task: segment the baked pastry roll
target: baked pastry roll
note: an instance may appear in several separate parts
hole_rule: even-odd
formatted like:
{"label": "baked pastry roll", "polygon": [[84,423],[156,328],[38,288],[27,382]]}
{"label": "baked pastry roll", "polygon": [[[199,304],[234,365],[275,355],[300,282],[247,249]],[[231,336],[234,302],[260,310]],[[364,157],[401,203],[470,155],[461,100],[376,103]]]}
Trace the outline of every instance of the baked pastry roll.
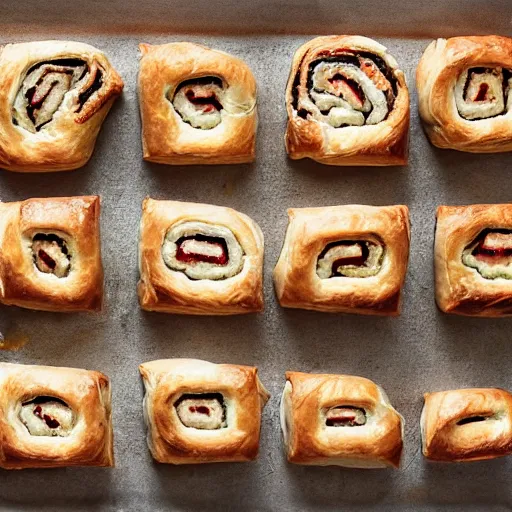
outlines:
{"label": "baked pastry roll", "polygon": [[257,458],[259,444],[261,412],[270,396],[258,378],[256,368],[226,364],[216,364],[194,359],[169,359],[142,363],[139,368],[145,385],[144,415],[148,430],[147,442],[153,457],[158,462],[176,464],[247,461]]}
{"label": "baked pastry roll", "polygon": [[288,154],[293,159],[309,158],[328,165],[406,165],[408,157],[408,134],[410,113],[409,96],[404,74],[398,67],[397,63],[384,46],[369,38],[358,36],[322,36],[309,41],[297,50],[294,56],[286,91],[288,122],[285,140]]}
{"label": "baked pastry roll", "polygon": [[311,374],[296,372],[286,372],[286,384],[282,395],[280,410],[282,434],[286,453],[289,462],[308,465],[334,465],[358,468],[368,468],[399,467],[403,443],[403,419],[391,405],[384,391],[372,381],[365,378],[345,375]]}
{"label": "baked pastry roll", "polygon": [[99,224],[100,210],[100,198],[95,196],[34,199],[10,203],[0,203],[0,301],[5,304],[50,311],[73,311],[100,310],[102,305],[103,285]]}
{"label": "baked pastry roll", "polygon": [[0,51],[0,166],[11,171],[58,171],[74,169],[85,165],[93,151],[96,139],[102,124],[115,99],[122,92],[123,82],[104,54],[92,46],[82,43],[63,41],[45,41],[5,45]]}
{"label": "baked pastry roll", "polygon": [[111,415],[111,391],[108,377],[99,372],[68,368],[0,363],[0,468],[13,469],[71,466],[114,466],[113,437]]}
{"label": "baked pastry roll", "polygon": [[441,148],[449,148],[468,152],[491,153],[512,150],[512,43],[512,38],[497,36],[475,36],[434,40],[426,49],[418,65],[416,76],[419,101],[419,111],[426,132],[432,144]]}
{"label": "baked pastry roll", "polygon": [[408,260],[410,231],[408,207],[399,205],[380,207],[355,205],[329,207],[288,209],[289,223],[282,251],[274,271],[274,285],[281,306],[331,312],[389,315],[399,315],[401,291],[405,278]]}
{"label": "baked pastry roll", "polygon": [[462,389],[424,394],[425,402],[421,417],[421,430],[423,455],[429,459],[437,461],[472,461],[489,459],[512,454],[512,394],[502,389]]}
{"label": "baked pastry roll", "polygon": [[465,315],[494,317],[512,315],[512,204],[495,205],[440,206],[437,211],[437,223],[435,241],[435,268],[436,298],[439,308],[444,312]]}
{"label": "baked pastry roll", "polygon": [[225,315],[258,312],[263,309],[262,273],[263,261],[263,235],[258,225],[247,216],[229,208],[202,204],[173,201],[159,201],[148,198],[144,200],[140,232],[139,257],[140,279],[138,289],[140,305],[145,310],[175,313],[210,315]]}
{"label": "baked pastry roll", "polygon": [[242,61],[226,53],[195,44],[183,42],[153,46],[145,43],[139,46],[142,55],[139,73],[139,95],[142,124],[143,159],[154,162],[174,165],[195,164],[234,164],[254,161],[257,123],[256,100],[256,82],[249,67]]}

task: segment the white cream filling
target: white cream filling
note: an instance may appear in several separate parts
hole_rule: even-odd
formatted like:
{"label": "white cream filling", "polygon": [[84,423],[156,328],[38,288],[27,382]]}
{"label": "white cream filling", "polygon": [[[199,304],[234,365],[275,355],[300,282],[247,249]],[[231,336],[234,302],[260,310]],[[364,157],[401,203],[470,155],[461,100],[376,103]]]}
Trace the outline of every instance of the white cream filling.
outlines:
{"label": "white cream filling", "polygon": [[221,112],[215,108],[212,109],[209,104],[195,104],[187,98],[187,93],[192,94],[197,98],[204,98],[213,97],[221,104],[223,104],[224,90],[215,83],[203,84],[197,84],[184,85],[177,92],[174,97],[173,102],[174,107],[184,121],[188,123],[195,128],[202,129],[211,129],[221,123]]}
{"label": "white cream filling", "polygon": [[[13,116],[19,126],[32,133],[36,133],[37,128],[50,121],[61,106],[67,93],[85,83],[88,78],[88,72],[80,79],[86,68],[86,64],[79,66],[62,66],[57,64],[47,63],[36,68],[26,76],[18,92],[13,105]],[[36,88],[32,99],[33,104],[43,100],[41,106],[33,110],[34,123],[28,115],[27,109],[30,105],[27,96],[27,92],[34,87]]]}
{"label": "white cream filling", "polygon": [[[384,249],[381,245],[362,241],[359,243],[351,245],[338,245],[334,246],[327,251],[322,258],[319,258],[317,264],[317,274],[320,279],[327,279],[333,276],[333,270],[346,277],[360,277],[358,278],[370,277],[377,274],[381,268]],[[360,243],[366,243],[368,250],[368,256],[364,264],[360,266],[352,265],[340,265],[337,269],[333,269],[333,265],[337,260],[345,258],[362,256],[362,249]]]}
{"label": "white cream filling", "polygon": [[218,399],[212,398],[205,399],[199,398],[188,398],[181,401],[176,408],[178,416],[185,427],[208,430],[213,430],[225,427],[226,423],[224,416],[224,410],[222,405]]}
{"label": "white cream filling", "polygon": [[[184,272],[189,278],[200,280],[204,279],[215,280],[220,280],[229,278],[234,276],[241,272],[245,260],[244,253],[240,244],[231,230],[223,226],[208,224],[201,222],[185,222],[170,228],[165,237],[162,249],[162,256],[166,265],[172,270]],[[197,236],[198,234],[215,238],[222,238],[226,244],[228,256],[228,262],[223,265],[201,261],[196,261],[184,262],[177,259],[178,244],[177,243],[182,237],[188,237]]]}
{"label": "white cream filling", "polygon": [[184,241],[181,245],[181,249],[185,254],[194,255],[200,255],[219,258],[223,256],[223,248],[219,245],[214,244],[207,242],[193,239],[189,239]]}
{"label": "white cream filling", "polygon": [[68,406],[56,401],[47,401],[49,402],[23,404],[21,408],[20,419],[31,435],[35,436],[66,437],[70,435],[74,425],[74,416],[73,412]]}
{"label": "white cream filling", "polygon": [[[350,63],[336,62],[321,62],[314,69],[312,78],[313,86],[311,93],[312,98],[318,110],[313,116],[319,120],[327,121],[331,126],[338,127],[344,124],[360,126],[364,124],[377,124],[386,118],[388,111],[387,97],[361,69]],[[330,81],[338,74],[355,82],[360,87],[364,94],[363,102],[351,91],[349,86],[340,81],[339,85]],[[329,115],[325,116],[319,111],[330,109]],[[370,112],[366,120],[361,112]]]}
{"label": "white cream filling", "polygon": [[[55,275],[60,278],[64,277],[68,274],[70,266],[70,260],[56,241],[44,240],[36,240],[32,242],[32,251],[34,255],[36,268],[41,272]],[[44,257],[43,258],[40,251],[43,251],[55,264],[54,268],[48,264]]]}
{"label": "white cream filling", "polygon": [[484,248],[492,250],[507,249],[512,249],[512,233],[489,232],[486,236],[484,240]]}
{"label": "white cream filling", "polygon": [[[503,90],[503,73],[501,68],[496,68],[491,71],[481,73],[471,72],[471,69],[466,69],[459,77],[455,86],[455,99],[458,112],[464,118],[469,120],[482,119],[488,118],[503,114],[505,110],[505,104]],[[487,86],[487,91],[484,100],[475,101],[482,86]],[[512,87],[512,78],[508,83],[509,88]],[[511,106],[507,101],[507,112]]]}

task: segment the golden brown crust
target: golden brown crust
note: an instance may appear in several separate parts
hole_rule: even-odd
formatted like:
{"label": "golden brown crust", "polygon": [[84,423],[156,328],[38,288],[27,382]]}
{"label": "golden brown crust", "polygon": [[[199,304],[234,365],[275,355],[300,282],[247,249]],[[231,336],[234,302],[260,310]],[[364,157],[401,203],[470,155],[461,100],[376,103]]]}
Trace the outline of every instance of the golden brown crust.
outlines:
{"label": "golden brown crust", "polygon": [[[401,290],[405,277],[408,263],[410,230],[408,208],[402,205],[381,207],[354,205],[345,205],[332,207],[288,209],[288,215],[290,220],[282,252],[274,270],[274,282],[277,296],[281,305],[285,307],[309,309],[321,311],[385,315],[399,315]],[[369,236],[379,240],[386,246],[381,270],[374,276],[362,278],[350,277],[333,277],[329,279],[320,279],[316,273],[317,261],[319,255],[329,243],[342,240],[361,239]]]}
{"label": "golden brown crust", "polygon": [[[424,394],[425,402],[421,420],[423,452],[424,456],[432,460],[441,461],[465,461],[484,460],[512,454],[512,396],[507,390],[492,389],[464,389]],[[481,421],[467,422],[471,418],[487,418]]]}
{"label": "golden brown crust", "polygon": [[[30,172],[58,171],[75,169],[86,164],[92,154],[97,136],[102,124],[116,97],[122,93],[123,81],[102,52],[87,44],[67,41],[43,41],[5,45],[0,55],[0,166],[11,171]],[[12,106],[26,72],[36,63],[57,59],[68,59],[77,58],[86,62],[90,68],[98,68],[103,72],[101,88],[88,99],[81,110],[77,112],[78,90],[73,91],[66,96],[66,105],[62,105],[50,123],[38,132],[32,133],[12,123]]]}
{"label": "golden brown crust", "polygon": [[463,315],[495,317],[512,315],[512,280],[500,278],[496,279],[486,279],[476,270],[465,265],[462,261],[462,253],[485,228],[512,229],[512,204],[502,204],[488,205],[482,204],[466,206],[439,206],[437,210],[437,222],[435,240],[435,268],[436,300],[439,307],[443,312]]}
{"label": "golden brown crust", "polygon": [[492,118],[471,121],[460,117],[454,98],[454,87],[459,76],[470,67],[497,67],[512,68],[512,38],[497,36],[473,36],[434,40],[426,49],[417,67],[416,78],[419,102],[419,111],[426,132],[432,144],[441,148],[449,148],[467,152],[492,153],[512,150],[512,112]]}
{"label": "golden brown crust", "polygon": [[[109,378],[99,372],[68,368],[0,363],[0,453],[0,467],[7,469],[15,469],[72,466],[114,466],[113,449],[113,437],[111,417],[111,396]],[[76,419],[74,428],[68,437],[32,436],[19,418],[22,402],[32,399],[38,396],[48,396],[57,398],[63,401],[73,410]]]}
{"label": "golden brown crust", "polygon": [[[402,438],[402,418],[391,405],[382,389],[370,380],[360,377],[343,375],[311,374],[296,372],[286,372],[286,378],[291,387],[288,398],[284,395],[283,414],[287,415],[287,432],[285,436],[288,461],[296,464],[321,465],[335,464],[353,467],[399,467],[403,443]],[[325,411],[330,408],[341,405],[357,407],[366,410],[366,425],[354,427],[325,427]]]}
{"label": "golden brown crust", "polygon": [[[202,204],[173,201],[159,201],[148,198],[143,201],[143,212],[141,221],[139,251],[140,280],[138,286],[138,294],[141,307],[146,310],[173,313],[217,315],[241,314],[263,311],[263,299],[262,275],[263,267],[263,236],[258,225],[247,216],[229,208]],[[209,279],[191,280],[184,273],[172,270],[166,266],[162,256],[162,245],[166,234],[170,227],[184,221],[195,221],[224,226],[233,232],[245,253],[243,269],[239,273],[227,279],[214,281]]]}
{"label": "golden brown crust", "polygon": [[[256,99],[256,82],[249,67],[242,61],[228,54],[192,43],[181,42],[159,45],[140,44],[139,48],[142,54],[138,79],[140,108],[142,121],[142,136],[144,160],[174,165],[203,164],[234,164],[254,161],[255,155],[257,122]],[[225,107],[221,112],[222,120],[215,128],[207,130],[197,129],[184,122],[166,96],[171,96],[182,81],[213,75],[222,79],[227,86],[226,93],[229,103],[237,108],[244,105],[244,113],[228,112]]]}
{"label": "golden brown crust", "polygon": [[[224,364],[215,364],[204,361],[191,359],[170,359],[142,363],[139,368],[144,382],[146,393],[144,400],[145,418],[148,428],[148,445],[155,460],[163,463],[180,464],[246,461],[256,459],[258,452],[261,417],[261,411],[270,396],[257,377],[257,369],[252,367]],[[227,427],[215,430],[203,430],[185,427],[181,422],[173,405],[181,395],[192,393],[219,393],[223,395],[227,411]]]}
{"label": "golden brown crust", "polygon": [[[100,198],[95,196],[34,199],[11,203],[0,203],[0,212],[2,216],[0,223],[0,267],[1,285],[0,302],[32,309],[64,312],[73,311],[97,311],[101,309],[103,293],[103,272],[102,268],[99,219],[100,215]],[[69,274],[62,278],[40,272],[34,264],[31,246],[32,236],[39,232],[48,233],[55,233],[64,238],[71,253],[71,265]]]}
{"label": "golden brown crust", "polygon": [[[288,155],[293,159],[310,158],[327,165],[366,165],[375,166],[407,164],[408,156],[409,121],[410,117],[409,96],[404,73],[400,70],[394,58],[388,54],[385,47],[365,36],[324,36],[313,39],[302,46],[295,52],[286,90],[286,101],[288,116],[288,124],[285,138]],[[342,49],[367,51],[381,57],[392,70],[396,79],[398,91],[393,108],[385,120],[375,125],[353,126],[338,128],[310,119],[302,119],[294,107],[294,92],[296,76],[300,76],[300,89],[299,96],[307,93],[308,72],[310,64],[322,55],[331,55]]]}

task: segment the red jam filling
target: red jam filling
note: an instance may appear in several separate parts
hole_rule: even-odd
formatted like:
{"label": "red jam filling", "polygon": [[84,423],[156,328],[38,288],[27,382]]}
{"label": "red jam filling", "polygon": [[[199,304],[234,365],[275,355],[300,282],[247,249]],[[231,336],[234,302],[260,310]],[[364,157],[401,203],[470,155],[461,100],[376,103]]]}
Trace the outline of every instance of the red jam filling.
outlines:
{"label": "red jam filling", "polygon": [[366,415],[364,410],[359,408],[351,407],[341,407],[337,409],[330,410],[326,419],[326,426],[357,426],[362,425],[366,423]]}
{"label": "red jam filling", "polygon": [[487,94],[489,87],[489,85],[485,83],[481,83],[483,84],[480,84],[479,90],[477,94],[473,100],[477,102],[481,101],[485,101],[487,98]]}
{"label": "red jam filling", "polygon": [[362,94],[357,84],[353,81],[349,79],[338,73],[328,80],[334,87],[339,88],[342,83],[347,87],[359,103],[362,105],[364,101]]}
{"label": "red jam filling", "polygon": [[479,260],[491,264],[509,264],[512,257],[512,234],[499,231],[491,231],[482,237],[472,252],[472,255]]}
{"label": "red jam filling", "polygon": [[38,252],[38,256],[50,269],[54,270],[56,267],[56,263],[44,250],[40,249]]}
{"label": "red jam filling", "polygon": [[51,85],[43,96],[39,96],[37,93],[37,89],[35,87],[34,89],[34,93],[31,98],[30,101],[30,105],[35,108],[37,108],[41,107],[44,102],[51,92],[53,88],[57,85],[57,81],[51,84]]}
{"label": "red jam filling", "polygon": [[196,95],[192,89],[188,89],[185,94],[188,100],[193,104],[197,106],[203,106],[203,112],[207,113],[209,112],[222,110],[223,107],[214,94],[211,94],[207,96],[200,96]]}
{"label": "red jam filling", "polygon": [[344,415],[337,416],[335,417],[331,417],[327,420],[327,424],[328,426],[332,426],[337,423],[343,423],[354,422],[356,418],[355,414],[350,415],[346,414]]}
{"label": "red jam filling", "polygon": [[189,409],[190,412],[194,413],[196,412],[200,414],[204,414],[210,416],[210,410],[208,407],[204,406],[190,406]]}
{"label": "red jam filling", "polygon": [[512,248],[489,248],[485,247],[484,243],[482,240],[473,251],[473,255],[477,256],[482,255],[480,256],[497,257],[507,257],[512,256]]}
{"label": "red jam filling", "polygon": [[[211,237],[197,235],[194,237],[188,237],[180,239],[177,243],[178,247],[176,255],[176,260],[186,263],[205,262],[219,265],[223,265],[227,264],[229,260],[227,248],[225,241],[222,239]],[[221,254],[217,256],[203,253],[198,253],[190,252],[183,246],[183,242],[190,239],[200,242],[208,244],[220,250]]]}
{"label": "red jam filling", "polygon": [[46,423],[48,427],[54,429],[59,427],[60,423],[55,419],[48,415],[42,413],[42,409],[39,405],[34,408],[34,415],[35,415],[41,419]]}

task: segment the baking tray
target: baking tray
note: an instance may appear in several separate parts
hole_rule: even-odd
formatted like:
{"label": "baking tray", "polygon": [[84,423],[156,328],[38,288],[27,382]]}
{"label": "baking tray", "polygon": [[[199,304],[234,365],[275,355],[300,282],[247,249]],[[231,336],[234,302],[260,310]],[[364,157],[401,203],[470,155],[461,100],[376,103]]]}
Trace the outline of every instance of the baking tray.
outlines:
{"label": "baking tray", "polygon": [[[511,33],[512,6],[509,0],[489,2],[360,2],[346,20],[340,2],[329,11],[327,2],[297,3],[251,1],[181,4],[175,10],[168,2],[125,3],[67,3],[59,0],[43,7],[33,1],[5,6],[0,33],[1,42],[60,38],[89,42],[106,52],[126,83],[125,92],[106,119],[90,163],[78,171],[38,175],[24,175],[0,171],[0,198],[7,202],[31,197],[100,194],[102,198],[102,239],[106,286],[106,309],[100,314],[58,314],[3,307],[0,312],[1,327],[29,341],[21,350],[0,353],[1,361],[89,368],[103,371],[112,379],[116,469],[78,468],[0,472],[0,510],[244,511],[413,510],[508,510],[512,509],[511,458],[463,465],[440,465],[424,462],[420,449],[419,421],[423,392],[470,386],[512,387],[510,368],[512,319],[474,319],[443,315],[435,309],[432,262],[436,205],[510,201],[509,173],[510,155],[475,155],[435,149],[426,140],[418,120],[413,70],[430,38],[438,34]],[[384,19],[391,31],[403,27],[400,37],[379,37],[406,72],[412,100],[411,146],[409,167],[373,168],[330,168],[307,160],[294,162],[287,159],[283,141],[286,118],[284,90],[294,49],[311,37],[307,33],[360,32],[373,38],[383,33]],[[286,208],[346,204],[408,204],[412,220],[411,254],[401,317],[388,319],[280,309],[274,297],[271,272],[280,252],[287,224]],[[139,42],[161,43],[179,40],[198,41],[241,57],[250,65],[258,81],[260,122],[256,164],[242,166],[172,167],[142,162],[136,81]],[[249,215],[259,223],[265,235],[265,313],[258,315],[223,317],[192,317],[141,312],[136,298],[138,226],[143,198],[147,196],[230,206]],[[138,363],[166,357],[195,357],[217,362],[256,365],[272,396],[264,411],[259,459],[252,463],[175,467],[153,463],[146,446]],[[277,407],[286,369],[363,375],[381,384],[406,421],[404,460],[399,471],[303,467],[287,464],[282,453]],[[221,27],[225,35],[201,35],[196,29],[202,23],[205,34]],[[306,13],[312,23],[300,25]],[[177,35],[177,27],[189,32]],[[429,38],[410,38],[420,33]]]}

